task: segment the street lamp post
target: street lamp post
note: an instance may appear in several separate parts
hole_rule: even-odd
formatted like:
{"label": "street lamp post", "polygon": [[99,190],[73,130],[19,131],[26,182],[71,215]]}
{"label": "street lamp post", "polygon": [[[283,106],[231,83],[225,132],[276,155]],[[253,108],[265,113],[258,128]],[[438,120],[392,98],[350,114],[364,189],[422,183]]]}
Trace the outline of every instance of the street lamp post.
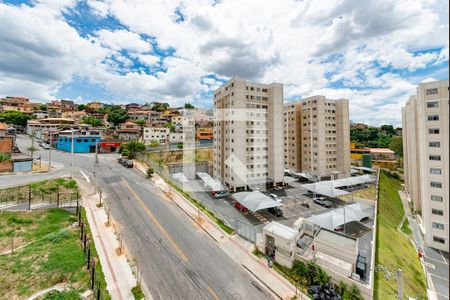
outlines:
{"label": "street lamp post", "polygon": [[72,127],[71,134],[71,178],[73,178],[73,173],[74,163],[73,159],[74,149],[74,130]]}
{"label": "street lamp post", "polygon": [[50,138],[49,153],[49,171],[51,171],[51,151],[53,143],[53,135],[51,130],[50,133]]}

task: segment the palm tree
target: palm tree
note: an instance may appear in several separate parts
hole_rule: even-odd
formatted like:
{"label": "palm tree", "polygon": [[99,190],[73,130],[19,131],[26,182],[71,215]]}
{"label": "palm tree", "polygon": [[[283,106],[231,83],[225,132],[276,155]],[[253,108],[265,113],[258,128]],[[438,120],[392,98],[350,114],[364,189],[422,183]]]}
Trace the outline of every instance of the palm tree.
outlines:
{"label": "palm tree", "polygon": [[146,150],[146,146],[142,143],[137,141],[129,141],[124,147],[128,152],[128,156],[130,159],[134,158],[136,154],[142,152]]}
{"label": "palm tree", "polygon": [[140,135],[138,140],[141,140],[143,137],[143,128],[145,127],[146,123],[146,121],[144,120],[136,120],[135,122],[139,127],[140,125]]}

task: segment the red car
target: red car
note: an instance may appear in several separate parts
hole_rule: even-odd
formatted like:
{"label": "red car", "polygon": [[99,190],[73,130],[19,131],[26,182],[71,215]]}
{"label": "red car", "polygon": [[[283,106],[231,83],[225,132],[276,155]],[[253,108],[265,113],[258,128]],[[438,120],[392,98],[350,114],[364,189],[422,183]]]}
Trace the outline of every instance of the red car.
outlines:
{"label": "red car", "polygon": [[248,209],[244,206],[239,203],[240,202],[235,202],[234,205],[234,207],[242,211],[243,212],[248,212]]}

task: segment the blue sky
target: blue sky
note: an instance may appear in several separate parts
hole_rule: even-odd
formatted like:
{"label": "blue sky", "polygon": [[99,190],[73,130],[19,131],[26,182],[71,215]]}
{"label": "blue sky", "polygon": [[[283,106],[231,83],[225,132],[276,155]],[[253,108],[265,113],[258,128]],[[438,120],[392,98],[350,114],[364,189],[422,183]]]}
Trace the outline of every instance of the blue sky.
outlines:
{"label": "blue sky", "polygon": [[400,125],[400,110],[419,82],[448,79],[448,1],[432,1],[418,0],[413,2],[380,0],[364,1],[346,0],[330,3],[324,8],[320,1],[264,0],[231,1],[185,0],[154,1],[62,0],[0,1],[0,38],[3,42],[0,52],[0,96],[21,95],[40,101],[63,98],[86,102],[93,100],[116,103],[164,101],[176,106],[188,101],[205,108],[212,107],[212,92],[233,75],[264,83],[283,82],[286,102],[321,93],[329,98],[348,98],[350,102],[350,116],[353,121],[379,125],[385,123]]}

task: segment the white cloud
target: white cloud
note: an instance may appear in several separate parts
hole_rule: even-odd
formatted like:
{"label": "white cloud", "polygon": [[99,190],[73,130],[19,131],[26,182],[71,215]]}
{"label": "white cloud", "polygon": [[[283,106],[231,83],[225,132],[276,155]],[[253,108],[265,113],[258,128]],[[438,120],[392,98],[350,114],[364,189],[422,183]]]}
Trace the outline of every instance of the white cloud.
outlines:
{"label": "white cloud", "polygon": [[[74,28],[68,25],[57,12],[57,9],[53,6],[48,7],[38,3],[35,8],[24,5],[17,7],[0,3],[0,39],[2,43],[0,50],[0,78],[4,78],[0,87],[0,95],[28,94],[40,99],[52,98],[57,87],[72,79],[73,74],[82,73],[94,66],[97,62],[103,58],[105,51],[97,45],[80,37]],[[65,9],[65,6],[58,6],[58,9]]]}
{"label": "white cloud", "polygon": [[148,52],[152,51],[152,46],[150,42],[144,41],[138,34],[122,29],[113,31],[102,29],[96,32],[96,34],[100,43],[104,46],[113,50],[129,50],[137,52]]}
{"label": "white cloud", "polygon": [[[414,77],[414,72],[448,62],[448,14],[448,3],[442,0],[436,1],[418,0],[406,1],[372,0],[368,1],[340,0],[324,4],[320,1],[266,0],[233,1],[223,0],[213,4],[211,0],[154,0],[150,1],[132,0],[85,0],[97,18],[115,18],[123,25],[123,29],[104,28],[93,32],[89,38],[82,38],[66,21],[61,13],[75,10],[75,0],[41,0],[33,7],[23,5],[14,7],[0,3],[0,28],[9,28],[0,32],[3,45],[0,49],[0,75],[12,78],[0,82],[0,94],[4,94],[16,84],[18,92],[24,87],[16,81],[29,82],[31,88],[43,97],[52,97],[55,91],[62,83],[70,81],[73,75],[87,77],[91,82],[102,85],[108,92],[125,97],[144,100],[158,98],[175,104],[192,97],[202,103],[212,103],[212,99],[201,99],[201,95],[218,87],[222,82],[204,76],[213,74],[216,78],[225,79],[235,75],[263,82],[277,81],[285,84],[285,97],[291,99],[322,92],[349,98],[355,118],[370,117],[373,122],[399,121],[399,107],[415,89],[415,84],[424,78]],[[157,44],[159,50],[174,49],[174,56],[159,57],[148,40],[142,36],[150,36]],[[394,74],[398,71],[413,74],[409,79]],[[155,67],[167,69],[167,72],[152,73]],[[344,87],[331,89],[330,84],[342,83]],[[184,21],[177,23],[178,16],[175,11],[181,13]],[[139,62],[146,67],[136,68],[135,61]],[[428,74],[422,77],[440,77]],[[429,50],[444,48],[439,51]]]}

